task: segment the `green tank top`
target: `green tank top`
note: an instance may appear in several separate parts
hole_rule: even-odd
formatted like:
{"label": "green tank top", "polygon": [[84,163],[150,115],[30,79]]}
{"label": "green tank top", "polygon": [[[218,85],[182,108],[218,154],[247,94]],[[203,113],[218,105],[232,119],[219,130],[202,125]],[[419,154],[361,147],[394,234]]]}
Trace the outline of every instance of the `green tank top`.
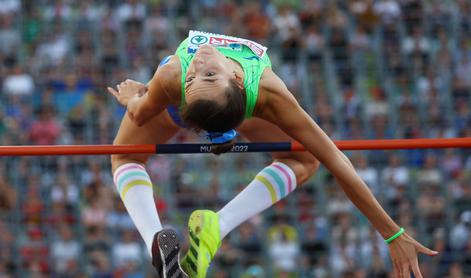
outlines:
{"label": "green tank top", "polygon": [[[253,113],[258,96],[258,89],[261,76],[266,67],[271,67],[271,62],[266,52],[258,55],[247,45],[238,43],[229,39],[230,44],[222,45],[211,44],[225,56],[238,62],[242,67],[244,74],[244,86],[246,93],[246,105],[245,118],[251,118]],[[186,39],[180,44],[175,53],[179,58],[181,65],[182,72],[181,87],[181,100],[180,109],[186,103],[185,98],[185,85],[187,69],[193,58],[197,48],[197,46],[211,41],[211,35],[218,36],[222,36],[214,34],[198,32],[199,35],[191,37],[193,43],[189,43],[190,38]],[[247,40],[243,40],[250,44],[251,42]]]}

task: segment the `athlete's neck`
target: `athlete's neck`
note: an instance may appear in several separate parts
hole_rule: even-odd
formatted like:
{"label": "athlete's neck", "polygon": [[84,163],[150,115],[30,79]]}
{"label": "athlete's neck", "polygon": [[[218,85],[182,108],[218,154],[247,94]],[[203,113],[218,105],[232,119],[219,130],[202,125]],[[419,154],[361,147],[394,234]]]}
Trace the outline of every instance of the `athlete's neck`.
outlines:
{"label": "athlete's neck", "polygon": [[241,77],[242,84],[243,86],[244,80],[244,71],[240,63],[237,61],[229,57],[225,57],[230,60],[234,66],[234,70],[237,75]]}

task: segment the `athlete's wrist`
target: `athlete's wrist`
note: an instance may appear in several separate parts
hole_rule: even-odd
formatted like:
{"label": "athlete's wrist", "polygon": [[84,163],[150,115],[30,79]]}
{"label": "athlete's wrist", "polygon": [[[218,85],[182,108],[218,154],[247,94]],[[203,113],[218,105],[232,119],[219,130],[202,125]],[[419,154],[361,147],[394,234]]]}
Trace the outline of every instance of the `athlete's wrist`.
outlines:
{"label": "athlete's wrist", "polygon": [[389,223],[379,228],[379,230],[377,227],[378,232],[380,233],[384,240],[386,240],[390,238],[396,234],[401,228],[400,226],[393,222],[391,223]]}
{"label": "athlete's wrist", "polygon": [[137,93],[132,96],[131,96],[127,99],[126,108],[129,110],[137,106],[137,105],[139,101],[140,97]]}

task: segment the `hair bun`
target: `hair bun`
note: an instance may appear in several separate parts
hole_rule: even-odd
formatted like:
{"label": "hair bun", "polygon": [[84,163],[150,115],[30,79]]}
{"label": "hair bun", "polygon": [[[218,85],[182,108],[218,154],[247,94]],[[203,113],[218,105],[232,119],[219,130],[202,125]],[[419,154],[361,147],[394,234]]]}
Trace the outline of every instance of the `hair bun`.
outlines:
{"label": "hair bun", "polygon": [[218,144],[211,144],[211,153],[218,155],[222,153],[226,153],[230,151],[233,147],[235,143],[235,140],[231,140],[229,141],[224,143]]}

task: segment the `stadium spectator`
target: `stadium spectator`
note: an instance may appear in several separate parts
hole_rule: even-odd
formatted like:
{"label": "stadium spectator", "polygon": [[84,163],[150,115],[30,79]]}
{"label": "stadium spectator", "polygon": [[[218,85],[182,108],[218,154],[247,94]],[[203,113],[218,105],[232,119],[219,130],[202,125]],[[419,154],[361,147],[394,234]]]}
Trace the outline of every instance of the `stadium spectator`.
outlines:
{"label": "stadium spectator", "polygon": [[113,246],[111,251],[114,265],[119,268],[129,267],[129,264],[138,265],[141,263],[144,251],[141,245],[137,242],[134,230],[128,229],[121,232],[121,237],[118,243]]}
{"label": "stadium spectator", "polygon": [[91,261],[93,261],[93,257],[100,257],[104,254],[108,254],[111,249],[111,239],[105,232],[103,225],[97,225],[93,226],[88,226],[85,231],[85,238],[83,244],[83,250],[86,256],[90,256]]}
{"label": "stadium spectator", "polygon": [[354,166],[357,172],[364,182],[365,182],[375,195],[379,195],[379,189],[380,191],[379,184],[379,175],[377,170],[369,165],[369,163],[367,157],[361,153],[356,153],[352,158],[352,163]]}
{"label": "stadium spectator", "polygon": [[51,200],[54,202],[63,202],[67,204],[72,206],[79,202],[79,191],[76,185],[70,182],[68,176],[64,173],[60,173],[56,179],[56,184],[52,187],[51,192]]}
{"label": "stadium spectator", "polygon": [[376,15],[378,15],[383,23],[388,24],[392,23],[399,19],[399,18],[401,14],[401,8],[397,0],[381,0],[380,1],[376,1],[373,6],[373,9]]}
{"label": "stadium spectator", "polygon": [[458,186],[457,191],[453,201],[453,206],[457,213],[461,213],[465,211],[471,211],[471,192],[470,181],[469,177],[463,177],[459,179],[458,180],[457,182]]}
{"label": "stadium spectator", "polygon": [[18,49],[21,45],[21,39],[20,32],[15,28],[14,24],[14,20],[13,16],[7,15],[0,15],[0,40],[2,43],[0,46],[0,54],[7,56],[16,57]]}
{"label": "stadium spectator", "polygon": [[423,162],[423,166],[417,173],[417,182],[424,185],[429,184],[433,184],[438,185],[442,184],[443,180],[443,176],[442,171],[438,168],[436,155],[432,153],[428,153],[425,157],[424,164]]}
{"label": "stadium spectator", "polygon": [[87,226],[85,227],[103,226],[105,223],[107,212],[102,203],[100,199],[96,197],[93,198],[89,200],[89,204],[83,209],[82,216],[83,225]]}
{"label": "stadium spectator", "polygon": [[38,111],[38,119],[32,123],[31,129],[29,133],[30,139],[33,144],[38,145],[50,145],[57,144],[60,136],[61,127],[58,121],[54,116],[53,108],[49,106],[41,106]]}
{"label": "stadium spectator", "polygon": [[75,239],[76,237],[73,232],[70,226],[66,224],[61,224],[58,228],[58,239],[52,243],[50,248],[51,252],[51,257],[54,263],[53,268],[55,275],[61,276],[66,275],[72,271],[79,263],[79,259],[81,251],[81,244]]}
{"label": "stadium spectator", "polygon": [[410,172],[408,168],[402,164],[401,157],[396,154],[390,154],[388,158],[388,164],[381,172],[381,182],[383,186],[383,190],[387,193],[385,194],[390,197],[395,195],[395,191],[398,187],[407,186],[409,182],[410,178]]}
{"label": "stadium spectator", "polygon": [[112,229],[121,230],[132,230],[134,229],[134,225],[125,208],[124,205],[120,199],[118,195],[114,199],[114,206],[113,208],[107,216],[106,223],[108,228]]}
{"label": "stadium spectator", "polygon": [[348,9],[350,13],[354,16],[358,23],[361,29],[364,29],[367,33],[371,33],[371,32],[378,21],[378,16],[374,8],[374,1],[370,0],[352,0],[354,1],[349,1],[349,5]]}
{"label": "stadium spectator", "polygon": [[242,261],[246,263],[251,263],[253,260],[261,255],[262,245],[261,246],[262,240],[259,231],[255,225],[249,222],[242,224],[239,228],[239,237],[236,245],[238,249],[242,252],[242,257],[243,257]]}
{"label": "stadium spectator", "polygon": [[287,224],[282,224],[282,219],[280,224],[280,222],[268,230],[268,235],[269,245],[268,250],[271,260],[278,275],[282,277],[290,275],[296,271],[296,266],[300,256],[300,246],[297,232],[294,227]]}
{"label": "stadium spectator", "polygon": [[50,249],[46,244],[44,240],[44,232],[40,228],[40,226],[34,225],[27,225],[25,237],[23,237],[21,242],[19,251],[21,252],[24,267],[33,272],[32,275],[37,274],[37,275],[49,273],[51,267],[48,260]]}
{"label": "stadium spectator", "polygon": [[15,188],[5,180],[0,180],[0,215],[5,213],[12,212],[15,207],[16,207],[17,201],[17,192]]}
{"label": "stadium spectator", "polygon": [[146,15],[147,6],[140,0],[126,0],[125,3],[120,4],[115,11],[115,16],[118,20],[118,21],[122,23],[126,23],[133,20],[139,21],[143,21]]}
{"label": "stadium spectator", "polygon": [[273,18],[273,24],[276,30],[276,34],[279,36],[281,48],[281,56],[284,61],[288,63],[294,63],[298,57],[299,50],[301,46],[301,37],[302,39],[301,27],[299,19],[294,12],[290,7],[289,3],[278,4],[277,16]]}
{"label": "stadium spectator", "polygon": [[8,15],[13,15],[21,11],[21,1],[19,0],[1,0],[0,3],[0,14],[3,15],[7,14]]}
{"label": "stadium spectator", "polygon": [[11,274],[11,270],[13,270],[17,267],[15,264],[15,259],[14,255],[15,249],[15,237],[10,229],[10,225],[6,219],[0,219],[0,275],[4,275],[7,276]]}
{"label": "stadium spectator", "polygon": [[[241,20],[245,27],[245,34],[238,34],[241,36],[258,42],[262,44],[266,44],[268,38],[271,33],[272,29],[272,23],[268,17],[264,12],[262,6],[261,2],[254,1],[247,4],[241,15]],[[295,19],[292,18],[288,15],[284,15],[284,19],[279,19],[288,23],[288,26],[277,26],[277,28],[293,28],[294,32],[298,27]],[[283,25],[281,22],[275,23],[276,24]]]}
{"label": "stadium spectator", "polygon": [[10,71],[7,75],[3,82],[3,89],[5,93],[11,96],[24,97],[30,97],[35,89],[34,84],[32,76],[24,70],[21,66],[17,64],[12,67]]}
{"label": "stadium spectator", "polygon": [[54,28],[55,29],[42,32],[41,42],[39,42],[34,55],[34,59],[35,65],[41,68],[48,65],[57,66],[61,65],[63,63],[66,56],[69,53],[71,45],[70,39],[65,33],[60,26],[63,26],[59,23],[53,24]]}
{"label": "stadium spectator", "polygon": [[71,16],[73,11],[71,6],[69,2],[67,1],[59,0],[57,1],[52,1],[53,3],[46,6],[43,12],[43,18],[47,21],[57,20],[59,19],[63,21],[64,21],[68,20]]}

